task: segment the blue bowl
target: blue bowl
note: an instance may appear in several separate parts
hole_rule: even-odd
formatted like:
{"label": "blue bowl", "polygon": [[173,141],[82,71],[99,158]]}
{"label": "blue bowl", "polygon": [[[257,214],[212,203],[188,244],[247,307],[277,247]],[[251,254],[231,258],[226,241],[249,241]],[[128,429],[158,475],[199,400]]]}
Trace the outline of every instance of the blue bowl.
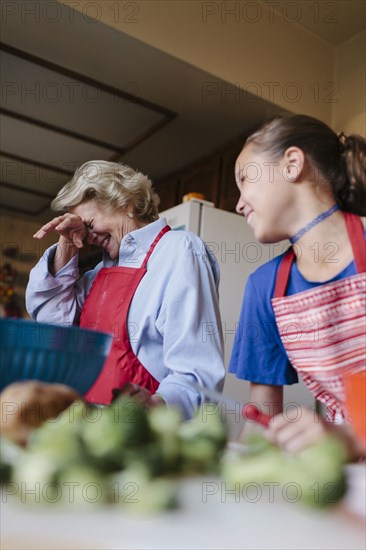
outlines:
{"label": "blue bowl", "polygon": [[0,391],[9,384],[16,381],[27,380],[39,380],[44,382],[65,384],[73,388],[82,395],[86,393],[94,383],[101,371],[110,349],[113,337],[109,334],[73,327],[61,326],[16,319],[0,319]]}

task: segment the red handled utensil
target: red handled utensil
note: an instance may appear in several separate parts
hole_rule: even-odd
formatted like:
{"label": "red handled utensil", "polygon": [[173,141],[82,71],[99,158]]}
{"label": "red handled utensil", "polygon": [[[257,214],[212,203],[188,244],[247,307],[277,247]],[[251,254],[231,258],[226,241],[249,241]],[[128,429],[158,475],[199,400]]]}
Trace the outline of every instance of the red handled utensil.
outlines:
{"label": "red handled utensil", "polygon": [[241,413],[244,419],[252,421],[260,424],[265,427],[268,427],[270,422],[271,417],[268,415],[260,411],[260,409],[254,405],[250,403],[243,405]]}
{"label": "red handled utensil", "polygon": [[[248,403],[244,405],[240,404],[241,408],[241,413],[244,419],[250,421],[257,423],[268,428],[271,418],[270,416],[262,412],[257,406],[252,403]],[[206,399],[216,403],[223,403],[232,407],[236,407],[238,403],[218,392],[217,391],[206,388],[195,382],[190,382],[189,385],[204,395]]]}

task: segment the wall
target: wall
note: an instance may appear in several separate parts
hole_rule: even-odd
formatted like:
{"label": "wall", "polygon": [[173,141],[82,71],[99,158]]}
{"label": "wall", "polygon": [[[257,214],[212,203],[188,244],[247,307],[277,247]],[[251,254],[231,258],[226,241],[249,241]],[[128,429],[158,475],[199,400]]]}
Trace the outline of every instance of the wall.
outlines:
{"label": "wall", "polygon": [[[24,301],[25,287],[27,283],[30,270],[42,255],[47,247],[57,240],[54,235],[47,236],[41,241],[34,240],[32,236],[40,227],[39,223],[20,218],[2,214],[0,221],[1,260],[0,267],[6,263],[10,263],[12,267],[18,273],[15,279],[15,291],[17,295],[17,300],[22,310],[23,315],[26,316]],[[10,257],[5,254],[6,250],[14,247],[17,251],[15,255]]]}
{"label": "wall", "polygon": [[339,89],[339,102],[334,104],[333,119],[333,128],[337,131],[343,131],[348,134],[353,133],[358,133],[366,138],[366,30],[345,42],[336,50],[335,65],[335,76]]}

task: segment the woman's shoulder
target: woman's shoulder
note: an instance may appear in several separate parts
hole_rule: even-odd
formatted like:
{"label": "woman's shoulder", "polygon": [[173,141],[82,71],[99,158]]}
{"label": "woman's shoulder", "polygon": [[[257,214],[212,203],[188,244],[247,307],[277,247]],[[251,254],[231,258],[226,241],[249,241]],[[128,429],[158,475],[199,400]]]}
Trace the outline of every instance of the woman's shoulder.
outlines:
{"label": "woman's shoulder", "polygon": [[166,243],[172,246],[176,246],[189,249],[198,250],[202,250],[202,247],[205,247],[204,241],[197,235],[195,233],[181,229],[176,229],[166,232]]}
{"label": "woman's shoulder", "polygon": [[218,262],[210,246],[203,241],[198,235],[189,231],[181,230],[169,230],[161,241],[161,253],[165,255],[165,258],[169,257],[172,264],[178,267],[177,258],[181,258],[179,264],[181,267],[182,261],[188,270],[193,265],[200,271],[207,271],[209,265],[214,275],[215,281],[219,282],[219,275],[220,271]]}

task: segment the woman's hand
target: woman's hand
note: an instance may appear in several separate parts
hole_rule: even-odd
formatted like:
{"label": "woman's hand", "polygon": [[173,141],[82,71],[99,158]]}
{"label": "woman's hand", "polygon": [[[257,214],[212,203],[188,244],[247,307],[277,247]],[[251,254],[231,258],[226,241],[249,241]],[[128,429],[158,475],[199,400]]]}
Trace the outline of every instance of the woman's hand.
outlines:
{"label": "woman's hand", "polygon": [[66,214],[56,217],[42,227],[32,236],[37,239],[41,239],[52,231],[55,230],[60,236],[61,241],[65,244],[70,244],[78,248],[83,248],[83,242],[88,234],[88,228],[80,217],[74,214],[66,213]]}
{"label": "woman's hand", "polygon": [[140,403],[146,407],[149,408],[159,405],[165,405],[164,400],[160,396],[156,395],[152,395],[150,391],[137,384],[131,383],[127,383],[120,389],[115,388],[112,392],[113,396],[113,401],[121,395],[127,395],[132,396]]}
{"label": "woman's hand", "polygon": [[74,214],[68,213],[57,217],[41,227],[33,236],[35,239],[41,239],[46,235],[55,230],[59,235],[59,240],[57,250],[54,257],[53,266],[50,267],[50,272],[54,275],[61,269],[77,254],[79,249],[83,248],[83,242],[88,234],[88,228],[80,217]]}

